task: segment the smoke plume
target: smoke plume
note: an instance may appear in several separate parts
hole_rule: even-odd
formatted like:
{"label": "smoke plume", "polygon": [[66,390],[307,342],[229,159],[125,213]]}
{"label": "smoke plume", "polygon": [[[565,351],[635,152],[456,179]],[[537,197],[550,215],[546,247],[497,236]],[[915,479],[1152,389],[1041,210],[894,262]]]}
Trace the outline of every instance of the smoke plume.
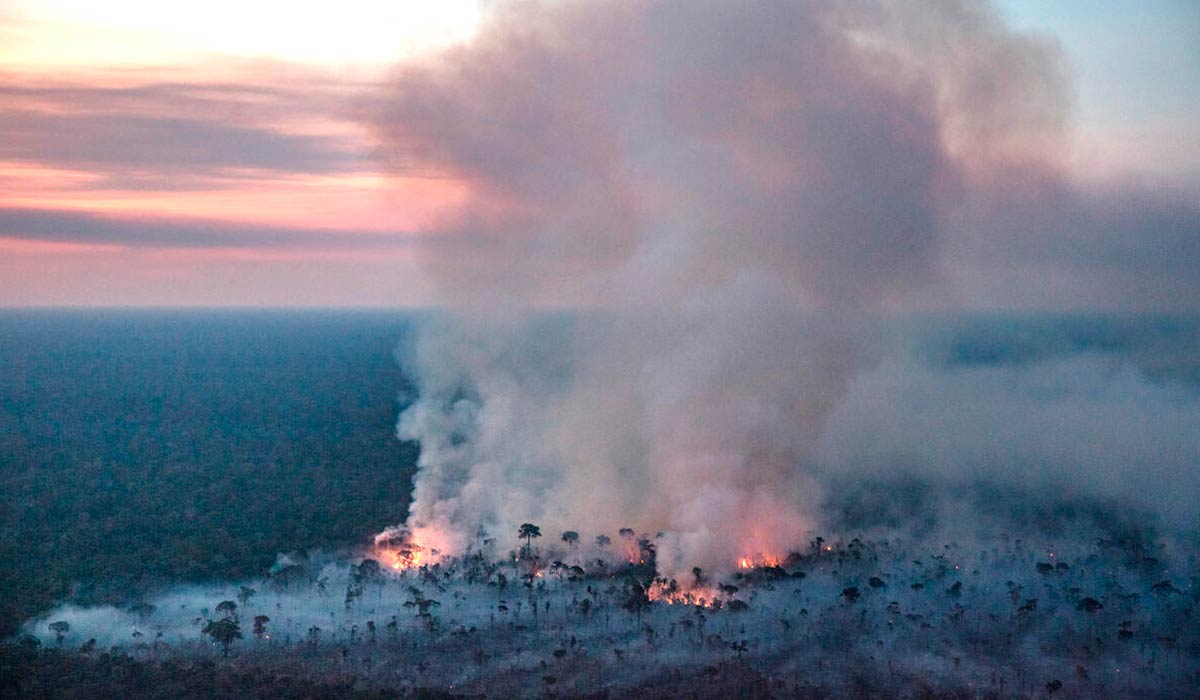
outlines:
{"label": "smoke plume", "polygon": [[858,336],[864,318],[898,308],[954,305],[955,281],[945,274],[946,250],[961,261],[980,253],[966,232],[999,248],[996,215],[1023,194],[1064,186],[1058,165],[1067,149],[1068,91],[1054,44],[1008,30],[987,5],[949,0],[937,3],[680,0],[498,2],[477,38],[427,61],[398,68],[376,119],[383,155],[398,168],[422,168],[464,181],[471,192],[466,205],[440,223],[444,245],[422,262],[449,313],[430,321],[400,355],[418,395],[399,420],[398,434],[423,446],[408,525],[427,546],[460,553],[480,527],[511,534],[522,521],[592,535],[629,527],[657,538],[660,572],[732,567],[739,556],[780,556],[814,526],[821,486],[806,467],[823,426],[864,364]]}

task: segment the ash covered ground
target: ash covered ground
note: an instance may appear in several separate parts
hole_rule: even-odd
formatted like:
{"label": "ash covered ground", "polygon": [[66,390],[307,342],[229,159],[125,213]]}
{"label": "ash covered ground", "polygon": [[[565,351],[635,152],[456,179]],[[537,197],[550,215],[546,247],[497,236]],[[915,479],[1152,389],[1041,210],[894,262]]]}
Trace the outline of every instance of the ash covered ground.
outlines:
{"label": "ash covered ground", "polygon": [[[364,555],[280,557],[269,576],[229,585],[174,587],[122,607],[62,607],[25,625],[48,648],[60,647],[89,658],[114,654],[189,669],[209,665],[328,684],[365,693],[445,693],[487,697],[625,695],[721,697],[732,694],[761,696],[1186,697],[1200,680],[1200,636],[1194,613],[1200,594],[1194,545],[1138,526],[1136,517],[1098,502],[1041,499],[991,488],[959,491],[954,498],[1010,502],[1014,496],[1025,496],[1025,523],[1009,515],[984,520],[993,537],[963,528],[956,542],[939,529],[914,538],[815,537],[779,562],[749,562],[731,573],[696,571],[686,580],[659,579],[654,570],[654,535],[628,533],[602,545],[588,537],[570,544],[548,536],[528,546],[511,532],[512,551],[497,559],[475,552],[456,558],[418,553],[414,544],[392,541]],[[870,507],[873,497],[923,491],[909,481],[842,500],[840,517],[860,521],[888,516]],[[1020,537],[994,530],[1006,519],[1027,533]],[[220,635],[221,626],[233,625],[238,634]]]}

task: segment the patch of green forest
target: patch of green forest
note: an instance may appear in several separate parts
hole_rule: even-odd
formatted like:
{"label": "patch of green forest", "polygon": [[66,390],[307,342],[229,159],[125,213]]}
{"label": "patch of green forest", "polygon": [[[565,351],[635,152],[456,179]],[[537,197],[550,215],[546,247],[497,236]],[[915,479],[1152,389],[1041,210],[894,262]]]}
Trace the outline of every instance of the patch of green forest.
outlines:
{"label": "patch of green forest", "polygon": [[8,312],[0,317],[0,569],[0,636],[9,637],[25,619],[59,601],[117,602],[166,582],[246,578],[264,573],[278,552],[357,544],[405,516],[418,449],[394,437],[397,400],[408,388],[391,353],[410,322],[396,314],[310,312]]}

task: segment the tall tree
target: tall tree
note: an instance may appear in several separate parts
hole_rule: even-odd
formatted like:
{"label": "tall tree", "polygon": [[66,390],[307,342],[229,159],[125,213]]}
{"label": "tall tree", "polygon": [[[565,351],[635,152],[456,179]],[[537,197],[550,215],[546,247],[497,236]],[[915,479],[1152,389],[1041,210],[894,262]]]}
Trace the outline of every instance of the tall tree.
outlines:
{"label": "tall tree", "polygon": [[230,600],[220,601],[216,607],[216,612],[222,615],[224,618],[236,620],[237,616],[236,611],[238,606],[234,601]]}
{"label": "tall tree", "polygon": [[531,551],[531,542],[533,538],[541,537],[540,529],[537,525],[530,523],[523,523],[519,528],[518,535],[526,540],[525,551],[528,555]]}
{"label": "tall tree", "polygon": [[222,656],[228,656],[229,648],[233,641],[242,638],[240,627],[234,618],[229,617],[218,620],[209,620],[201,632],[211,637],[216,642],[222,645]]}
{"label": "tall tree", "polygon": [[253,632],[255,636],[261,638],[266,635],[266,623],[270,621],[270,619],[267,615],[255,615],[253,622]]}
{"label": "tall tree", "polygon": [[66,635],[70,629],[70,624],[65,620],[59,620],[49,624],[49,629],[55,633],[56,637],[56,643],[61,647]]}

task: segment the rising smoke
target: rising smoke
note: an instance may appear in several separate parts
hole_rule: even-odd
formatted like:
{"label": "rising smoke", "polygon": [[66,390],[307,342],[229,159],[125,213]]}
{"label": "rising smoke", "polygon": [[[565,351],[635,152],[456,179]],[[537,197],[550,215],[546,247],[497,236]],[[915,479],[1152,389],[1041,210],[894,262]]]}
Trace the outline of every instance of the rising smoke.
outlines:
{"label": "rising smoke", "polygon": [[468,203],[441,223],[447,244],[423,263],[449,314],[429,322],[400,356],[419,393],[399,419],[398,434],[423,446],[408,525],[427,546],[461,553],[480,527],[506,533],[531,520],[554,532],[614,533],[620,526],[659,534],[659,572],[731,568],[739,556],[782,555],[814,526],[823,487],[807,467],[824,426],[866,364],[858,337],[865,318],[896,309],[955,306],[963,270],[991,253],[1018,256],[1029,247],[1024,229],[1013,254],[1004,243],[1002,216],[1046,203],[1046,192],[1070,192],[1059,166],[1068,149],[1069,94],[1054,44],[1009,30],[989,7],[980,3],[592,0],[498,3],[476,39],[430,60],[398,68],[376,119],[383,153],[396,167],[429,169],[468,183]]}

